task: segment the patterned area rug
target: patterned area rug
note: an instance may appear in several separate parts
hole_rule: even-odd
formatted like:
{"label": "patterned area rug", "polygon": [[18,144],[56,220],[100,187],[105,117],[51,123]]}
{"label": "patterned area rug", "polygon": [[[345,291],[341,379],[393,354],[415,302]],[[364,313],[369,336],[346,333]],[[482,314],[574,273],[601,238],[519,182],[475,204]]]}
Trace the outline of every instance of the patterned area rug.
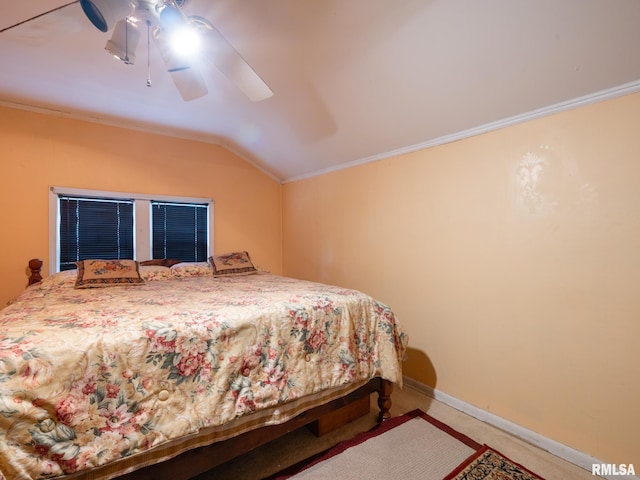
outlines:
{"label": "patterned area rug", "polygon": [[405,415],[391,419],[371,431],[358,435],[351,440],[341,443],[327,451],[265,480],[367,480],[381,478],[399,480],[542,480],[538,476],[494,450],[475,441],[418,409]]}
{"label": "patterned area rug", "polygon": [[527,469],[521,465],[514,462],[498,452],[485,445],[443,480],[543,480],[542,478]]}

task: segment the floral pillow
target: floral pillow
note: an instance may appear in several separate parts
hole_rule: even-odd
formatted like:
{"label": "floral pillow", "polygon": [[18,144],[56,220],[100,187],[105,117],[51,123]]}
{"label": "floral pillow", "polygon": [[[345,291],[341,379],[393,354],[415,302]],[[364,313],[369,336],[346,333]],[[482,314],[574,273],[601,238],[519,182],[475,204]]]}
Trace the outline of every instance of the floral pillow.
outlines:
{"label": "floral pillow", "polygon": [[209,260],[213,268],[213,276],[238,275],[245,275],[257,273],[258,271],[252,262],[249,255],[245,250],[241,252],[233,252],[210,257]]}
{"label": "floral pillow", "polygon": [[76,262],[78,271],[75,288],[86,288],[103,287],[123,285],[137,285],[145,283],[140,275],[138,262],[134,260],[83,260]]}
{"label": "floral pillow", "polygon": [[36,284],[38,288],[47,290],[57,288],[73,288],[75,284],[77,277],[77,269],[73,269],[55,273],[49,276],[44,278],[40,283]]}
{"label": "floral pillow", "polygon": [[183,278],[197,276],[210,276],[212,273],[211,265],[207,262],[183,262],[173,265],[170,269],[173,276],[179,278]]}
{"label": "floral pillow", "polygon": [[165,280],[172,279],[173,275],[171,270],[169,267],[156,265],[139,265],[139,270],[141,278],[145,281],[150,281]]}

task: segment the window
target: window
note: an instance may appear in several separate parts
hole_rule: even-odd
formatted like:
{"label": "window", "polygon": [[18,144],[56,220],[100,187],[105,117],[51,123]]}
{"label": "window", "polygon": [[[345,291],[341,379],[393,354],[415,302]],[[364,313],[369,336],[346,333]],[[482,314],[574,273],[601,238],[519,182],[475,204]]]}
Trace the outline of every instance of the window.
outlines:
{"label": "window", "polygon": [[90,258],[97,259],[134,259],[134,229],[133,200],[125,200],[61,196],[59,198],[59,210],[60,214],[59,229],[59,264],[60,270],[74,269],[76,261]]}
{"label": "window", "polygon": [[50,273],[75,267],[75,261],[91,258],[146,260],[152,258],[174,258],[186,261],[206,261],[212,249],[213,202],[209,199],[159,196],[83,190],[53,187],[50,194]]}
{"label": "window", "polygon": [[153,258],[167,258],[180,259],[184,261],[206,261],[208,257],[208,204],[171,203],[156,201],[151,201],[152,215],[152,248]]}

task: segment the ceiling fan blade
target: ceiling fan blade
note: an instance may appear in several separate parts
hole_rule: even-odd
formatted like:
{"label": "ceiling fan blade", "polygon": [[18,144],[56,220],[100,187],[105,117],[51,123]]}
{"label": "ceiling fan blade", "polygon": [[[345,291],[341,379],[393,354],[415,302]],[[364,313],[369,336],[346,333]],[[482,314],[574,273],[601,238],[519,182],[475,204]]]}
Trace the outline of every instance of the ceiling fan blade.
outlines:
{"label": "ceiling fan blade", "polygon": [[199,71],[193,67],[184,67],[186,68],[170,69],[168,70],[180,94],[184,101],[190,101],[207,95],[208,91],[203,78]]}
{"label": "ceiling fan blade", "polygon": [[192,21],[206,26],[202,31],[207,52],[216,67],[228,78],[251,100],[255,102],[263,100],[273,96],[273,92],[267,85],[218,30],[213,27],[211,23],[201,17],[188,17]]}
{"label": "ceiling fan blade", "polygon": [[46,11],[16,23],[0,29],[0,33],[10,30],[14,28],[22,25],[49,14],[63,9],[71,5],[77,4],[80,0],[75,0],[65,4]]}
{"label": "ceiling fan blade", "polygon": [[154,39],[169,72],[183,100],[188,101],[207,95],[208,91],[204,79],[199,70],[184,59],[173,53],[160,28],[154,35]]}

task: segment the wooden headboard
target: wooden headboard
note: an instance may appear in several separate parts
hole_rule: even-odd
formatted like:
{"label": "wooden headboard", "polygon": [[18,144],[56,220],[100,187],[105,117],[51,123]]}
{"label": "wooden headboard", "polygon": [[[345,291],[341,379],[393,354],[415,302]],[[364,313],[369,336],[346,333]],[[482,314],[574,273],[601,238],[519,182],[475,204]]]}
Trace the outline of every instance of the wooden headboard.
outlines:
{"label": "wooden headboard", "polygon": [[[41,270],[44,262],[39,258],[29,259],[28,266],[30,273],[28,281],[28,286],[38,283],[42,281]],[[162,266],[169,267],[182,262],[181,260],[173,259],[153,259],[140,262],[138,264],[145,266]]]}
{"label": "wooden headboard", "polygon": [[29,260],[28,265],[30,271],[30,275],[28,281],[28,286],[38,283],[42,281],[41,270],[43,265],[43,261],[39,258],[36,258]]}

